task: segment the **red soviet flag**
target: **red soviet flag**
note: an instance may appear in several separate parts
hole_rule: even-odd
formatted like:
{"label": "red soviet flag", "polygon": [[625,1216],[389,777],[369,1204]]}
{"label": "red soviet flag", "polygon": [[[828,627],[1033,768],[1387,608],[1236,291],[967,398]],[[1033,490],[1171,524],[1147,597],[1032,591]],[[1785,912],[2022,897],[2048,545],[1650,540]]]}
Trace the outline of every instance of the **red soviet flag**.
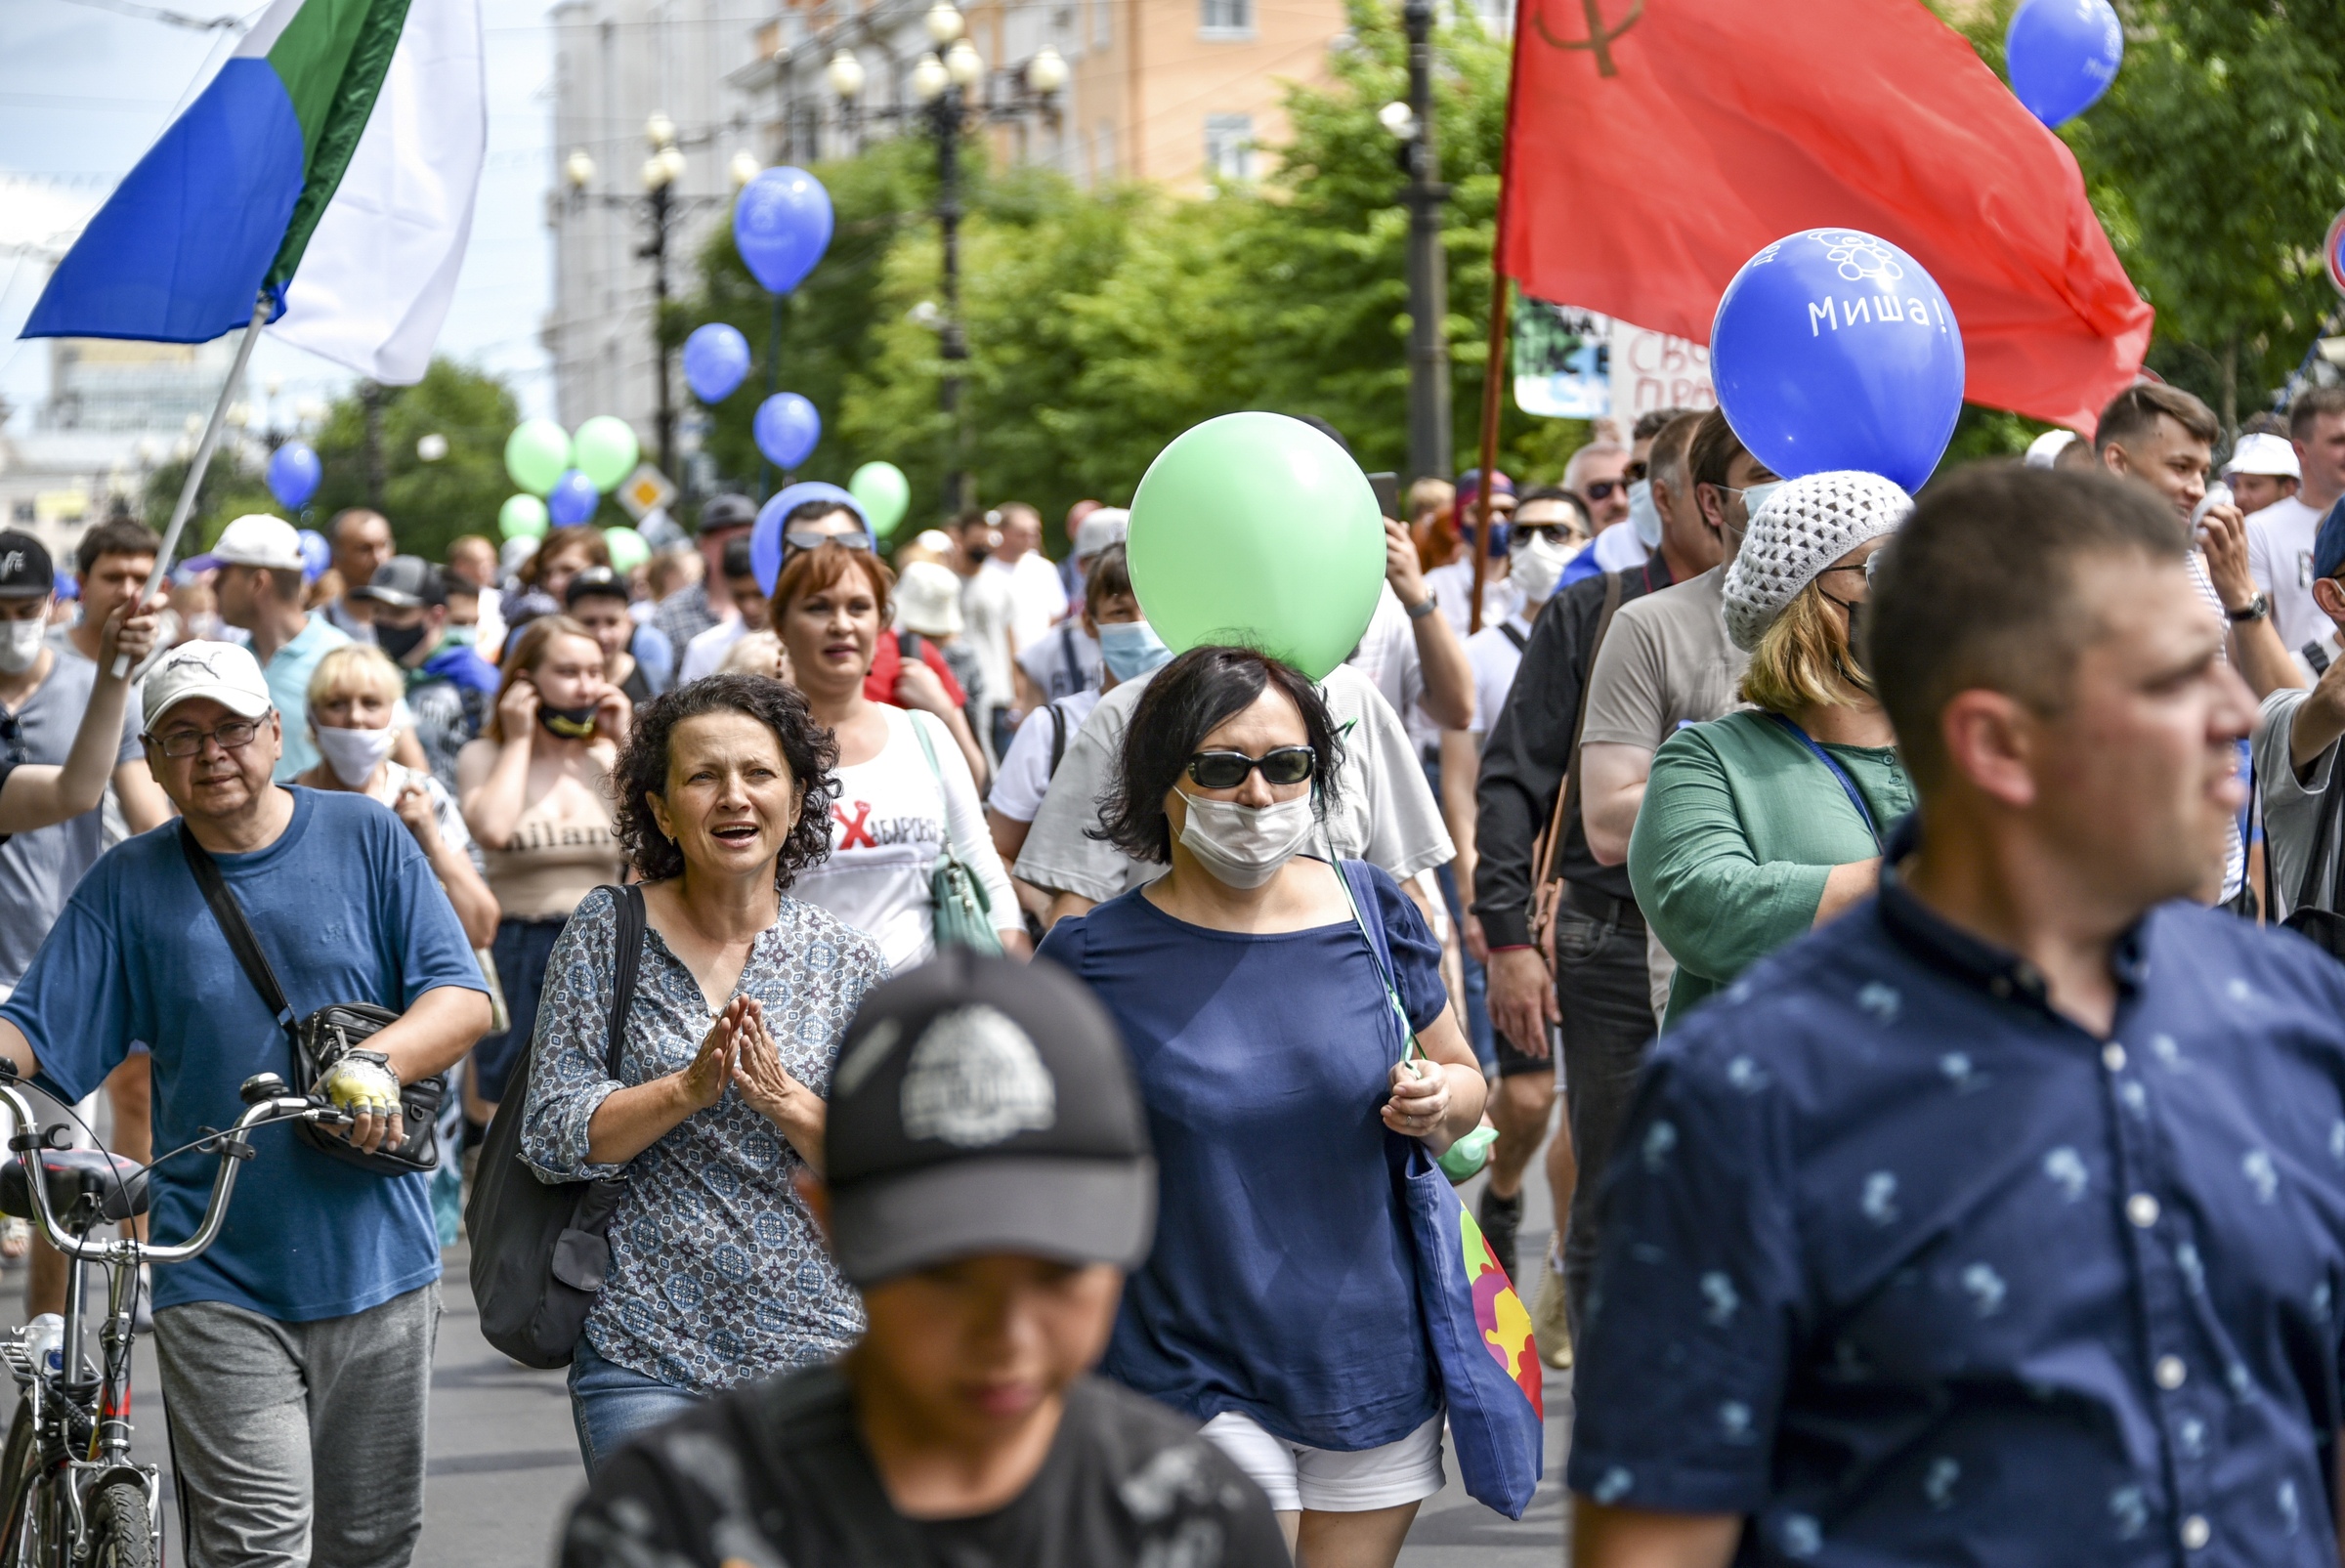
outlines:
{"label": "red soviet flag", "polygon": [[1953,305],[1965,342],[1968,400],[2089,431],[2104,403],[2134,379],[2151,335],[2153,313],[2126,276],[2088,202],[2073,155],[1920,0],[1521,0],[1502,207],[1504,269],[1531,293],[1706,344],[1719,298],[1744,262],[1768,243],[1809,227],[1850,227],[1899,244],[1927,268]]}

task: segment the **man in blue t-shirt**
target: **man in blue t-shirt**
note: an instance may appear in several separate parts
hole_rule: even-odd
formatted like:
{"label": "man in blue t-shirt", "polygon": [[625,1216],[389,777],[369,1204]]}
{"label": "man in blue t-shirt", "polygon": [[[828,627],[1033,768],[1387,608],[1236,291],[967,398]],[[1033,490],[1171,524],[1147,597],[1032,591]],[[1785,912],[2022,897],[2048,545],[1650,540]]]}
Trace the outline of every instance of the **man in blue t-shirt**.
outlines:
{"label": "man in blue t-shirt", "polygon": [[[404,825],[367,797],[273,786],[284,732],[260,667],[243,648],[198,640],[170,651],[146,678],[142,737],[149,768],[183,819],[107,851],[81,881],[0,1016],[0,1052],[68,1105],[97,1086],[138,1039],[151,1044],[156,1146],[173,1150],[236,1118],[242,1081],[272,1071],[354,1113],[349,1138],[369,1151],[403,1138],[400,1086],[452,1067],[490,1022],[480,970],[451,909]],[[421,1532],[426,1405],[440,1269],[426,1175],[382,1176],[302,1143],[283,1125],[261,1130],[217,1243],[199,1258],[156,1272],[153,1301],[158,1357],[194,1562],[402,1565]],[[217,862],[298,1018],[329,1003],[369,1002],[403,1016],[304,1085],[288,1038],[235,958],[185,858],[183,830]],[[165,1244],[192,1234],[211,1187],[213,1162],[192,1154],[157,1167],[153,1179],[152,1233]]]}

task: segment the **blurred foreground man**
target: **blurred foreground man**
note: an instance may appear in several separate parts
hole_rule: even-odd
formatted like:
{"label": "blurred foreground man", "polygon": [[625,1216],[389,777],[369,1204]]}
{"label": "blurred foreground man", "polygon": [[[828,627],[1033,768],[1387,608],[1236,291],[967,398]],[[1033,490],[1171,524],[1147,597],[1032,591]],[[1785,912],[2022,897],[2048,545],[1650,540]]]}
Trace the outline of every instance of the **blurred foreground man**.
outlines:
{"label": "blurred foreground man", "polygon": [[1287,1568],[1288,1552],[1265,1497],[1180,1416],[1087,1374],[1110,1335],[1125,1272],[1147,1256],[1153,1236],[1156,1171],[1124,1046],[1112,1021],[1087,991],[1062,971],[946,950],[936,960],[872,993],[844,1042],[828,1109],[823,1181],[801,1176],[801,1194],[827,1226],[841,1269],[864,1293],[870,1330],[843,1360],[726,1393],[611,1458],[568,1522],[562,1568],[710,1568],[792,1564],[837,1568]]}
{"label": "blurred foreground man", "polygon": [[2222,653],[2223,623],[2192,582],[2187,523],[2144,488],[2087,474],[1978,467],[1938,483],[1884,552],[1870,600],[1866,658],[1922,802],[1891,838],[1879,896],[1763,962],[1656,1047],[1609,1176],[1603,1250],[1584,1331],[1570,1468],[1579,1565],[1774,1563],[2334,1564],[2341,1285],[2345,1285],[2345,972],[2307,944],[2189,903],[2243,796],[2233,762],[2255,706]]}

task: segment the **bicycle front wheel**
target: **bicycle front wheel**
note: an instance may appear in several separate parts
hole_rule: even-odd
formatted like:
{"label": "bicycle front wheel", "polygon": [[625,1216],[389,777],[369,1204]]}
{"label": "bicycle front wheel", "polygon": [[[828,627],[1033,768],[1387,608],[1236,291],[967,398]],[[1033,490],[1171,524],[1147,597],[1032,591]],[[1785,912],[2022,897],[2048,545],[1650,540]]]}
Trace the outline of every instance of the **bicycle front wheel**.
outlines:
{"label": "bicycle front wheel", "polygon": [[91,1560],[95,1568],[157,1568],[150,1514],[145,1486],[128,1479],[109,1481],[97,1492],[92,1504],[93,1549]]}
{"label": "bicycle front wheel", "polygon": [[39,1504],[37,1488],[39,1457],[30,1400],[21,1398],[0,1458],[0,1563],[12,1568],[40,1562],[43,1532],[32,1511]]}

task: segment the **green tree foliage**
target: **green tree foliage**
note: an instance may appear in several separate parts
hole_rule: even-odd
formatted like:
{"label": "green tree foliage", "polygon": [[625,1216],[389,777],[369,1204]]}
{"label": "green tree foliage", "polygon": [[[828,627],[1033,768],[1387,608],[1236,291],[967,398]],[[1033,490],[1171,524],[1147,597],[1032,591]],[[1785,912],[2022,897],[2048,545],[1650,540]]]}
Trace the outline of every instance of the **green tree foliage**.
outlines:
{"label": "green tree foliage", "polygon": [[[2345,200],[2345,8],[2329,0],[2115,0],[2127,32],[2124,64],[2112,88],[2095,106],[2059,129],[2078,158],[2093,204],[2130,275],[2159,314],[2150,365],[2167,378],[2199,394],[2234,425],[2282,386],[2336,300],[2320,261],[2322,236]],[[1957,22],[1990,65],[2003,70],[2002,39],[2018,0],[1965,9]]]}
{"label": "green tree foliage", "polygon": [[[443,561],[449,540],[475,531],[495,538],[497,510],[514,488],[501,460],[504,441],[520,418],[515,401],[500,380],[439,358],[415,386],[380,389],[379,421],[384,476],[382,503],[400,551]],[[295,523],[321,530],[337,510],[369,504],[364,396],[358,391],[334,403],[312,442],[323,469],[320,488]],[[208,466],[182,557],[209,547],[230,520],[253,511],[287,516],[268,490],[264,469],[245,465],[225,445]],[[159,530],[166,527],[186,477],[187,463],[177,460],[152,472],[142,502],[146,522]],[[448,443],[446,456],[426,462],[416,450],[421,437],[438,433]],[[623,512],[598,522],[626,522]]]}

